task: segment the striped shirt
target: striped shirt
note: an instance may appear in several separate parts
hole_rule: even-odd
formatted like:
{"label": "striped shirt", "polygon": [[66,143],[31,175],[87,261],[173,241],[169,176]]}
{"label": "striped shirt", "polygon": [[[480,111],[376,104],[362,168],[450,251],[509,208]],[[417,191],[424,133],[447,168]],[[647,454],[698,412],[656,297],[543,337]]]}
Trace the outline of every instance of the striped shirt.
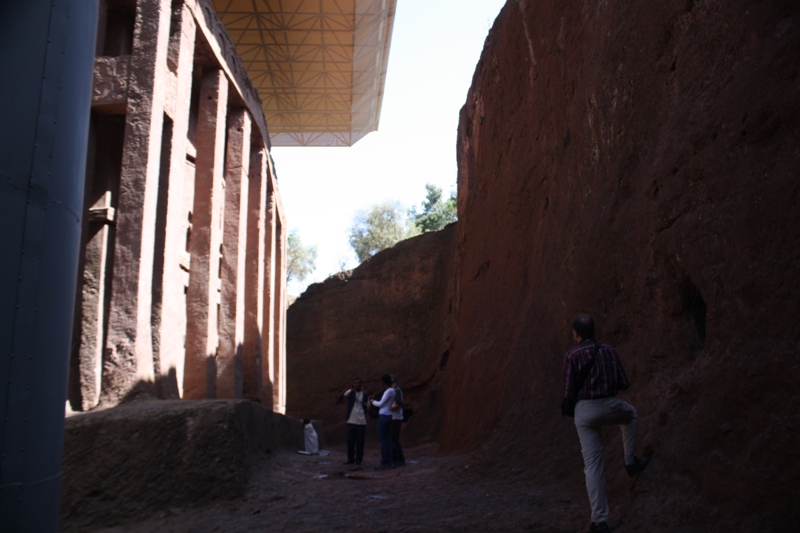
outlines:
{"label": "striped shirt", "polygon": [[608,344],[602,344],[596,356],[596,360],[590,371],[582,389],[576,393],[577,381],[581,371],[591,361],[595,348],[595,339],[586,339],[567,352],[564,357],[563,392],[565,398],[575,398],[576,400],[602,398],[616,395],[618,391],[625,390],[630,386],[617,350]]}

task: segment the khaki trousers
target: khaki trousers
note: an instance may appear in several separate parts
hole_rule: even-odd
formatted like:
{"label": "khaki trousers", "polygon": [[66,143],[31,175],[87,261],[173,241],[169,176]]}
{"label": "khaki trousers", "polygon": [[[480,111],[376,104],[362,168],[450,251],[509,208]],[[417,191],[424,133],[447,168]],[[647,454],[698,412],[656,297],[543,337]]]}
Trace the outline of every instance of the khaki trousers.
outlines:
{"label": "khaki trousers", "polygon": [[638,419],[635,408],[617,397],[599,399],[581,400],[576,404],[574,422],[579,436],[584,463],[585,480],[592,512],[592,522],[599,523],[608,520],[610,513],[605,488],[603,449],[601,437],[601,427],[607,425],[619,425],[622,433],[625,461],[626,465],[633,463],[637,437]]}

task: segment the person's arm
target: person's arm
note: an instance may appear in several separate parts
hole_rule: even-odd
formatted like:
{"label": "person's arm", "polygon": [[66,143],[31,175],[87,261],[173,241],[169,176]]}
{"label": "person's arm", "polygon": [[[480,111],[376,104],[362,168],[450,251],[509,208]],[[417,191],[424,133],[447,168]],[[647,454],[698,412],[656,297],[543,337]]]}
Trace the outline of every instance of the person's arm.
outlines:
{"label": "person's arm", "polygon": [[389,388],[383,393],[382,399],[378,401],[373,399],[373,404],[378,407],[381,408],[393,401],[394,398],[393,389]]}
{"label": "person's arm", "polygon": [[337,398],[336,404],[340,404],[345,397],[349,396],[349,395],[352,391],[352,389],[348,389],[339,396]]}
{"label": "person's arm", "polygon": [[372,399],[372,404],[377,407],[382,407],[382,403],[386,396],[386,392],[385,391],[381,399],[379,400]]}

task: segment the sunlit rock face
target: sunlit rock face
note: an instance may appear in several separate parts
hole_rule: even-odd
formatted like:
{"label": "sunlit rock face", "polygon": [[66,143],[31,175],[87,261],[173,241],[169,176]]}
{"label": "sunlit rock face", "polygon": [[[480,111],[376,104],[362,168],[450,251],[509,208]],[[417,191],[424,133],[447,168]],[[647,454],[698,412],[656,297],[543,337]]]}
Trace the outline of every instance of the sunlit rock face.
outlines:
{"label": "sunlit rock face", "polygon": [[[443,413],[442,384],[448,368],[453,255],[456,230],[455,223],[440,231],[425,234],[399,243],[392,248],[380,252],[351,272],[344,272],[312,285],[287,310],[287,414],[300,418],[322,419],[329,442],[342,442],[344,438],[346,403],[336,404],[337,396],[347,389],[354,377],[359,376],[370,394],[383,392],[380,376],[385,373],[397,375],[407,403],[414,409],[415,415],[402,431],[402,441],[407,444],[433,441],[441,430]],[[368,431],[375,434],[375,421],[369,420]]]}
{"label": "sunlit rock face", "polygon": [[581,457],[575,429],[559,412],[563,352],[571,346],[570,319],[580,311],[595,315],[599,338],[618,347],[633,385],[623,397],[637,406],[640,417],[640,453],[653,454],[653,463],[632,491],[623,470],[620,438],[610,429],[606,467],[612,508],[632,531],[707,530],[740,521],[762,530],[789,531],[798,528],[797,487],[800,480],[799,393],[800,247],[800,129],[799,125],[800,11],[794,2],[697,1],[665,2],[574,2],[520,0],[506,4],[489,35],[461,116],[458,141],[459,218],[455,266],[454,314],[441,445],[446,452],[483,448],[488,456],[521,463],[533,480],[573,485],[575,498],[584,498]]}

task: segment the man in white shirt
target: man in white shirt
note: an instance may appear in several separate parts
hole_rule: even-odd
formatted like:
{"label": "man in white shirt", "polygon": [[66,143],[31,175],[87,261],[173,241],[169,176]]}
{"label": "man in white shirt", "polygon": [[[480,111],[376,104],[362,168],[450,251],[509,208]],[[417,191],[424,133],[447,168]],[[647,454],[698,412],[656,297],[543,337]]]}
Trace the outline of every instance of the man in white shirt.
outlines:
{"label": "man in white shirt", "polygon": [[344,464],[353,464],[360,465],[363,459],[365,436],[365,429],[367,421],[366,416],[366,409],[368,402],[368,395],[366,391],[362,389],[362,380],[356,376],[353,382],[352,387],[343,393],[339,399],[347,398],[346,426],[347,428],[347,460]]}

